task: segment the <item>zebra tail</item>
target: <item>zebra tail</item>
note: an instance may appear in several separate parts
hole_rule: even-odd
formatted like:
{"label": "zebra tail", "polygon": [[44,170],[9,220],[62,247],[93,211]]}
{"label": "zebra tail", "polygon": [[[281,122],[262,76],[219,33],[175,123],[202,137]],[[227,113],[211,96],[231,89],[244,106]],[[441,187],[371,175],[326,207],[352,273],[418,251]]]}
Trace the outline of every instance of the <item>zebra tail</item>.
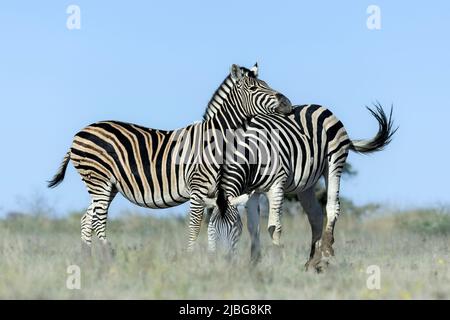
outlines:
{"label": "zebra tail", "polygon": [[363,154],[375,152],[383,150],[391,141],[394,134],[398,129],[398,127],[393,130],[393,124],[392,115],[393,109],[392,105],[388,118],[380,103],[374,103],[375,109],[373,109],[366,107],[373,116],[377,121],[379,125],[379,129],[377,133],[374,138],[366,140],[351,140],[350,150]]}
{"label": "zebra tail", "polygon": [[51,179],[53,180],[48,181],[48,188],[53,188],[57,186],[64,180],[65,174],[70,158],[71,153],[72,152],[68,151],[65,156],[57,172],[53,178]]}

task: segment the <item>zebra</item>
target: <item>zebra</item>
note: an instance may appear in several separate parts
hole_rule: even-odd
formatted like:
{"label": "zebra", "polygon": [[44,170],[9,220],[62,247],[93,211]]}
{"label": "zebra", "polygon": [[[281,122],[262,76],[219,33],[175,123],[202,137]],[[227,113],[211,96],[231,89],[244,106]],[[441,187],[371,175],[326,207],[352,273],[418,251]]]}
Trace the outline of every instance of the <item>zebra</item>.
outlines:
{"label": "zebra", "polygon": [[[332,246],[334,242],[334,227],[340,212],[339,194],[341,173],[346,161],[349,151],[365,154],[382,150],[391,140],[393,135],[397,129],[393,130],[392,107],[388,118],[380,104],[375,104],[375,109],[367,108],[379,124],[379,129],[374,138],[367,140],[350,140],[344,126],[331,111],[319,105],[303,105],[295,107],[292,113],[288,115],[254,116],[242,129],[241,137],[236,137],[235,142],[238,146],[232,157],[227,157],[222,169],[217,198],[209,198],[207,202],[208,206],[217,205],[212,214],[208,229],[209,247],[212,252],[216,249],[216,240],[222,240],[234,251],[242,229],[237,204],[247,202],[248,216],[248,228],[252,238],[251,255],[252,262],[260,259],[258,198],[260,193],[265,193],[269,201],[269,210],[268,229],[274,245],[280,246],[281,226],[280,217],[284,194],[296,193],[308,217],[312,232],[312,239],[309,260],[304,267],[314,266],[319,272],[334,253]],[[315,196],[314,187],[322,175],[324,176],[327,190],[326,225],[323,231],[324,214]]]}
{"label": "zebra", "polygon": [[104,245],[108,244],[106,233],[106,223],[109,206],[118,193],[136,205],[148,208],[164,208],[171,207],[190,201],[188,252],[192,250],[199,233],[204,207],[204,199],[214,193],[220,159],[209,156],[207,150],[216,149],[219,154],[221,150],[219,143],[226,131],[240,127],[248,117],[258,114],[287,113],[293,110],[288,98],[271,88],[265,81],[258,79],[258,64],[249,69],[233,64],[230,73],[215,92],[207,106],[208,119],[181,129],[170,131],[153,129],[134,124],[115,121],[102,121],[89,125],[77,133],[56,174],[48,183],[48,187],[53,188],[63,181],[68,164],[70,160],[83,180],[91,197],[91,202],[86,212],[81,219],[81,236],[83,251],[90,254],[93,231]]}

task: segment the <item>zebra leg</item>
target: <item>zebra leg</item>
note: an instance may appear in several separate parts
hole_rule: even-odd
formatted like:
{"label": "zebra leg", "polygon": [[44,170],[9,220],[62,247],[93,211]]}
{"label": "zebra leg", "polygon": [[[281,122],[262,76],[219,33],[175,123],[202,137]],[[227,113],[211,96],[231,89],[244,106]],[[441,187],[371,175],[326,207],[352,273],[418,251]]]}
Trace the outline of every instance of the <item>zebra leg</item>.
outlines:
{"label": "zebra leg", "polygon": [[231,233],[231,237],[230,241],[231,241],[230,245],[230,249],[229,253],[233,259],[236,257],[237,248],[237,244],[241,236],[242,232],[242,221],[240,215],[238,214],[235,222],[232,228]]}
{"label": "zebra leg", "polygon": [[188,252],[193,252],[194,246],[199,234],[204,210],[204,202],[202,198],[196,196],[191,198],[190,203],[189,226],[188,244],[187,249]]}
{"label": "zebra leg", "polygon": [[281,219],[282,209],[284,197],[284,181],[279,181],[281,182],[274,183],[266,194],[269,201],[269,206],[268,229],[269,233],[272,239],[272,243],[277,246],[280,246],[280,240],[282,228],[281,225]]}
{"label": "zebra leg", "polygon": [[216,221],[208,209],[206,214],[210,214],[210,216],[208,224],[208,251],[211,255],[215,253],[216,251],[217,240],[216,225]]}
{"label": "zebra leg", "polygon": [[81,247],[82,255],[85,257],[90,257],[91,255],[92,233],[92,226],[93,218],[95,203],[92,201],[87,210],[85,214],[82,216],[81,221]]}
{"label": "zebra leg", "polygon": [[117,193],[117,191],[111,188],[110,195],[96,201],[96,205],[94,209],[94,214],[92,226],[95,232],[101,243],[101,254],[103,259],[108,261],[112,259],[113,252],[109,242],[107,240],[106,233],[106,229],[108,210],[111,203]]}
{"label": "zebra leg", "polygon": [[214,209],[212,208],[207,208],[206,211],[206,215],[205,220],[208,225],[208,251],[210,254],[214,254],[216,252],[217,236],[215,229],[216,228],[215,224],[215,220],[212,215],[213,215]]}
{"label": "zebra leg", "polygon": [[339,188],[340,190],[340,179],[342,168],[340,167],[335,167],[330,169],[326,179],[327,189],[327,203],[326,208],[327,220],[324,232],[323,233],[321,243],[321,248],[322,254],[326,259],[334,255],[334,251],[332,247],[334,240],[334,230],[335,224],[340,213]]}
{"label": "zebra leg", "polygon": [[254,193],[248,201],[246,205],[247,213],[247,228],[249,232],[251,239],[251,262],[256,263],[260,261],[261,257],[260,232],[260,208],[259,204],[260,194]]}
{"label": "zebra leg", "polygon": [[311,266],[316,267],[320,262],[322,256],[320,248],[324,217],[321,205],[319,203],[315,195],[314,188],[313,187],[303,192],[298,193],[298,198],[308,217],[309,222],[311,227],[312,237],[311,247],[309,259],[305,265],[306,271]]}
{"label": "zebra leg", "polygon": [[106,250],[103,248],[107,246],[106,233],[106,221],[108,209],[111,202],[117,193],[117,191],[114,186],[108,178],[88,172],[89,173],[81,173],[89,193],[91,196],[91,203],[87,210],[86,214],[81,218],[81,229],[82,249],[85,255],[91,255],[92,233],[94,229],[102,244],[104,244],[102,251]]}
{"label": "zebra leg", "polygon": [[108,199],[99,200],[95,202],[96,204],[94,210],[93,224],[92,226],[97,236],[102,244],[107,244],[108,242],[106,236],[106,227],[108,210],[111,202],[117,193],[113,193]]}
{"label": "zebra leg", "polygon": [[207,208],[206,211],[205,222],[209,224],[209,222],[212,216],[213,212],[214,209],[212,208]]}

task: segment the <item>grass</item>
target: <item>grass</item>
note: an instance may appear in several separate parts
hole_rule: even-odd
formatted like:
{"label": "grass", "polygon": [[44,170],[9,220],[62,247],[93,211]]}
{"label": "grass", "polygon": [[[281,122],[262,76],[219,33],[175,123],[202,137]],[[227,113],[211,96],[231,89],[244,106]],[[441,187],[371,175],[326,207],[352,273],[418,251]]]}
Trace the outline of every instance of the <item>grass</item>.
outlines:
{"label": "grass", "polygon": [[[203,229],[195,254],[190,256],[183,252],[186,236],[186,224],[184,219],[176,218],[161,219],[131,215],[109,222],[108,235],[115,251],[114,259],[108,263],[99,258],[99,244],[94,244],[93,259],[82,259],[80,252],[79,227],[79,215],[72,215],[64,219],[50,219],[43,216],[18,216],[0,220],[0,298],[7,299],[364,299],[450,299],[450,262],[449,255],[450,231],[449,216],[430,211],[417,211],[382,218],[358,219],[343,215],[337,224],[335,249],[336,255],[329,269],[323,274],[304,272],[303,267],[309,252],[310,232],[306,217],[302,215],[283,217],[284,230],[282,238],[284,247],[280,254],[272,248],[267,232],[262,232],[263,258],[258,266],[249,265],[249,239],[245,231],[241,240],[238,255],[235,261],[231,262],[220,256],[213,259],[206,254],[206,235]],[[81,290],[69,290],[66,286],[68,265],[78,265],[81,269]],[[369,290],[366,285],[368,275],[365,270],[372,265],[380,266],[381,273],[381,286],[379,290]]]}

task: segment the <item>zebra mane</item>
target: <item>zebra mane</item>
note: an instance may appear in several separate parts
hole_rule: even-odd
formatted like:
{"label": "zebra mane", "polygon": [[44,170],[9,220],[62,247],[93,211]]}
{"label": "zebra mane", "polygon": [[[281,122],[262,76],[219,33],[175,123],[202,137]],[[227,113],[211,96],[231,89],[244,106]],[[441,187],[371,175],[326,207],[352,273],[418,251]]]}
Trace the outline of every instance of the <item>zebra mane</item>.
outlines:
{"label": "zebra mane", "polygon": [[225,190],[222,184],[223,184],[223,173],[224,167],[223,169],[224,164],[221,164],[219,168],[217,178],[217,189],[218,187],[217,193],[217,197],[216,204],[219,210],[219,212],[222,217],[225,216],[227,207],[228,206],[228,202]]}
{"label": "zebra mane", "polygon": [[[231,78],[230,73],[224,80],[221,84],[216,90],[212,96],[204,112],[203,117],[203,121],[211,119],[223,105],[224,100],[226,100],[231,89],[235,85]],[[245,76],[256,78],[256,76],[253,71],[249,69],[244,67],[240,67],[243,72]]]}

